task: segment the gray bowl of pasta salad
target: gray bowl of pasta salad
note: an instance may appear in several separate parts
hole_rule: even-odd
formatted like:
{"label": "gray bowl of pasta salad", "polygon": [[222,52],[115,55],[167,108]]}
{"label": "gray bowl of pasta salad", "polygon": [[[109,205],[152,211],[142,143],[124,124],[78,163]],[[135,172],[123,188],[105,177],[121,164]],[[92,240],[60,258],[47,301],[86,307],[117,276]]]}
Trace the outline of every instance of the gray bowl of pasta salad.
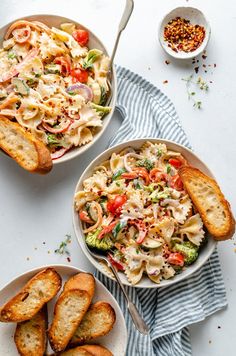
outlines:
{"label": "gray bowl of pasta salad", "polygon": [[[108,78],[110,67],[108,53],[102,42],[89,30],[75,21],[64,17],[53,15],[34,15],[18,19],[0,29],[0,40],[1,44],[0,57],[0,114],[18,123],[42,141],[49,148],[54,164],[61,163],[71,159],[85,152],[102,134],[108,125],[112,116],[115,107],[117,90],[115,68],[112,68],[110,82]],[[108,107],[107,102],[108,97],[112,97]]]}
{"label": "gray bowl of pasta salad", "polygon": [[107,150],[94,159],[81,176],[76,187],[73,203],[73,222],[75,231],[80,247],[89,260],[97,269],[108,277],[113,278],[111,271],[103,264],[94,259],[89,253],[86,244],[91,248],[106,255],[119,272],[122,282],[126,285],[142,288],[155,288],[168,286],[188,277],[202,266],[212,254],[216,246],[216,241],[205,231],[202,220],[193,203],[184,188],[177,169],[187,164],[196,167],[212,178],[212,174],[205,164],[190,150],[185,147],[171,141],[159,139],[144,138],[122,143]]}

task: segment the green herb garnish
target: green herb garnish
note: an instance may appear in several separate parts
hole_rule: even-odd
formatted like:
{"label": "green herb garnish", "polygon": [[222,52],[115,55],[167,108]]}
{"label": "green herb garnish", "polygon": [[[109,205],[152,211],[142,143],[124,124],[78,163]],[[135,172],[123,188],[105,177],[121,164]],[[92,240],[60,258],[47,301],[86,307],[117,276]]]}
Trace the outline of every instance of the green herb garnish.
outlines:
{"label": "green herb garnish", "polygon": [[126,172],[126,169],[124,168],[122,168],[120,169],[114,173],[114,175],[112,177],[112,181],[113,181],[119,178],[122,174]]}
{"label": "green herb garnish", "polygon": [[143,185],[139,183],[141,182],[137,179],[135,179],[133,180],[134,188],[137,189],[143,189]]}
{"label": "green herb garnish", "polygon": [[194,84],[196,86],[201,90],[207,92],[209,88],[209,87],[206,81],[205,81],[200,77],[199,76],[197,80],[194,80],[194,77],[192,73],[190,76],[186,78],[182,78],[182,80],[186,82],[186,88],[188,96],[188,99],[193,101],[193,107],[198,108],[196,109],[201,109],[202,105],[202,102],[199,100],[194,98],[196,94],[196,92],[190,90],[192,85]]}
{"label": "green herb garnish", "polygon": [[12,59],[16,58],[16,54],[13,52],[9,52],[8,55],[8,59]]}
{"label": "green herb garnish", "polygon": [[116,238],[119,232],[127,225],[127,221],[121,221],[113,228],[112,233],[114,237],[115,238]]}
{"label": "green herb garnish", "polygon": [[59,248],[54,251],[57,254],[63,255],[65,254],[69,256],[70,256],[70,253],[68,249],[68,244],[71,243],[71,236],[67,234],[66,237],[66,239],[60,243]]}
{"label": "green herb garnish", "polygon": [[145,159],[140,160],[136,162],[136,166],[140,167],[144,167],[145,168],[149,171],[154,167],[154,163],[149,160],[150,159],[145,158]]}
{"label": "green herb garnish", "polygon": [[166,169],[167,169],[167,173],[168,175],[171,171],[171,167],[170,164],[167,164]]}

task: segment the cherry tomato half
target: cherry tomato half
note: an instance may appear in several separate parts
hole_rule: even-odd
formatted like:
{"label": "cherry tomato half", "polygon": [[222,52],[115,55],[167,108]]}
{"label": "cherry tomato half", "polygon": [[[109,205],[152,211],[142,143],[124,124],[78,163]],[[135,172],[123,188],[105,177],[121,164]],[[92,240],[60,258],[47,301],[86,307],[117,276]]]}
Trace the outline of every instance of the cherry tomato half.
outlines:
{"label": "cherry tomato half", "polygon": [[179,175],[177,174],[173,176],[172,175],[170,183],[170,187],[177,190],[178,191],[184,190],[183,189],[183,184]]}
{"label": "cherry tomato half", "polygon": [[181,161],[177,159],[171,158],[170,160],[169,158],[169,163],[174,167],[178,169],[179,168],[182,166],[182,162]]}
{"label": "cherry tomato half", "polygon": [[89,35],[88,31],[82,29],[79,29],[75,30],[72,34],[73,38],[78,42],[80,46],[86,46],[89,40]]}
{"label": "cherry tomato half", "polygon": [[71,62],[69,57],[65,57],[61,56],[63,57],[57,57],[54,59],[54,63],[56,64],[60,64],[62,69],[62,73],[66,76],[68,76],[70,74],[71,68]]}
{"label": "cherry tomato half", "polygon": [[175,252],[176,253],[171,253],[168,258],[167,261],[169,263],[174,265],[183,266],[184,264],[184,256],[182,254]]}
{"label": "cherry tomato half", "polygon": [[109,201],[108,200],[107,207],[108,211],[112,213],[114,215],[118,215],[118,217],[121,213],[122,206],[124,205],[127,200],[127,199],[126,195],[116,195],[115,198]]}
{"label": "cherry tomato half", "polygon": [[81,83],[87,83],[88,79],[88,72],[85,70],[78,68],[71,70],[71,73],[70,73],[74,80],[79,81]]}

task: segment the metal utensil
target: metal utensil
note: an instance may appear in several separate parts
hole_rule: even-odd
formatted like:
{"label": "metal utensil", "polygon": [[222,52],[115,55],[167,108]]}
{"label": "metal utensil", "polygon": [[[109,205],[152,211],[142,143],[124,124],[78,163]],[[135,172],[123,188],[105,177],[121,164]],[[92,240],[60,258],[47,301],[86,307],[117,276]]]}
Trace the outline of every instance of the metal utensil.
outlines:
{"label": "metal utensil", "polygon": [[114,59],[117,49],[120,38],[122,32],[126,27],[131,15],[133,11],[134,5],[134,1],[132,0],[126,0],[126,5],[120,22],[116,39],[112,53],[110,60],[110,65],[112,69],[112,67]]}
{"label": "metal utensil", "polygon": [[123,285],[117,272],[115,268],[110,262],[106,256],[96,251],[96,252],[88,247],[86,243],[85,244],[85,245],[89,253],[96,259],[100,261],[104,261],[111,269],[117,282],[119,285],[124,295],[127,302],[127,307],[132,319],[135,326],[138,331],[143,334],[146,335],[150,332],[148,327],[140,315],[136,307],[131,301]]}
{"label": "metal utensil", "polygon": [[113,66],[114,58],[115,57],[119,42],[122,31],[126,28],[127,25],[131,15],[133,11],[134,5],[134,1],[132,0],[126,0],[126,5],[121,19],[119,24],[118,31],[113,49],[110,59],[110,68],[108,78],[109,93],[107,97],[107,106],[110,103],[112,95],[112,84],[111,86],[112,70]]}

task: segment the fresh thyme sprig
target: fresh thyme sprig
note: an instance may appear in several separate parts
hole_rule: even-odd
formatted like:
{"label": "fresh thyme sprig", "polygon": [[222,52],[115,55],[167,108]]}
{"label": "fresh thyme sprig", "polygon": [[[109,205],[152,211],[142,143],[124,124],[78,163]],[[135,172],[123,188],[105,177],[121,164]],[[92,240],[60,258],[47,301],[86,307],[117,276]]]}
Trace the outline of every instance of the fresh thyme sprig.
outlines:
{"label": "fresh thyme sprig", "polygon": [[188,96],[188,99],[193,101],[193,107],[198,108],[196,109],[201,109],[202,105],[202,103],[200,100],[196,100],[194,96],[196,95],[196,92],[192,91],[191,90],[191,85],[193,84],[197,86],[200,90],[207,92],[209,88],[209,87],[206,81],[204,81],[202,77],[199,76],[197,80],[194,80],[194,77],[192,73],[190,76],[186,78],[182,78],[182,80],[186,82],[186,88]]}
{"label": "fresh thyme sprig", "polygon": [[63,255],[66,254],[68,256],[70,256],[70,253],[68,249],[68,244],[71,243],[71,236],[67,234],[66,237],[66,239],[60,243],[59,248],[54,251],[57,254]]}

